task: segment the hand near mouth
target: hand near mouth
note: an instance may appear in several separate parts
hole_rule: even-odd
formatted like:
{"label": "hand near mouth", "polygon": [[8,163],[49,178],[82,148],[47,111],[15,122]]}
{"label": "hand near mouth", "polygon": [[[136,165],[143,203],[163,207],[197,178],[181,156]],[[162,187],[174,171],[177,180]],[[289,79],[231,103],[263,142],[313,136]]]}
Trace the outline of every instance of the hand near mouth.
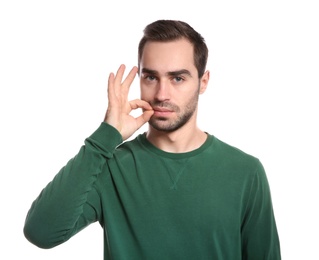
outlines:
{"label": "hand near mouth", "polygon": [[[143,125],[148,122],[150,118],[154,113],[153,109],[149,103],[143,100],[137,99],[128,102],[128,97],[129,89],[137,73],[137,67],[133,67],[125,79],[123,81],[123,77],[125,70],[125,65],[122,64],[119,68],[116,74],[110,73],[108,81],[108,106],[104,120],[107,123],[111,125],[119,131],[122,136],[123,141],[127,139],[132,135]],[[134,117],[129,114],[134,110],[139,109],[140,107],[143,111],[140,116]]]}

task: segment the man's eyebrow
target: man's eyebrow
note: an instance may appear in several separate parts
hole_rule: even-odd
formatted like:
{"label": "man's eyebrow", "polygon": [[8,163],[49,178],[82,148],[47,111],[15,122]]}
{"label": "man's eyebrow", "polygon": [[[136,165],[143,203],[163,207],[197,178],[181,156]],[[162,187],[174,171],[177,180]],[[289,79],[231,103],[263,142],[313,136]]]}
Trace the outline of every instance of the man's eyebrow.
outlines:
{"label": "man's eyebrow", "polygon": [[[166,75],[171,76],[177,76],[185,74],[191,77],[192,77],[192,76],[189,70],[183,69],[180,70],[167,72]],[[156,75],[159,73],[155,70],[147,69],[148,68],[143,68],[142,71],[142,73],[144,73],[152,75]]]}
{"label": "man's eyebrow", "polygon": [[183,69],[176,71],[168,72],[167,75],[172,76],[177,76],[185,74],[191,77],[192,77],[192,76],[189,70]]}
{"label": "man's eyebrow", "polygon": [[141,72],[144,73],[154,75],[158,74],[158,72],[157,71],[145,68],[142,68]]}

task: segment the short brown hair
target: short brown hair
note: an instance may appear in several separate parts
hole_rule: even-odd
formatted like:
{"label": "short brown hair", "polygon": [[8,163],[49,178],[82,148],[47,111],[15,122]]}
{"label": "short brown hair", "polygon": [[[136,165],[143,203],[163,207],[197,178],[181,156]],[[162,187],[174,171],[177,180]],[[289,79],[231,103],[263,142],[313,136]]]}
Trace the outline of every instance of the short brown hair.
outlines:
{"label": "short brown hair", "polygon": [[176,40],[184,38],[188,40],[192,44],[194,48],[194,64],[197,69],[199,78],[201,78],[205,72],[208,56],[208,49],[205,42],[204,38],[188,24],[186,22],[175,20],[158,20],[146,26],[144,30],[144,34],[139,43],[138,48],[138,67],[140,67],[140,63],[144,48],[145,44],[149,41],[162,42],[167,42]]}

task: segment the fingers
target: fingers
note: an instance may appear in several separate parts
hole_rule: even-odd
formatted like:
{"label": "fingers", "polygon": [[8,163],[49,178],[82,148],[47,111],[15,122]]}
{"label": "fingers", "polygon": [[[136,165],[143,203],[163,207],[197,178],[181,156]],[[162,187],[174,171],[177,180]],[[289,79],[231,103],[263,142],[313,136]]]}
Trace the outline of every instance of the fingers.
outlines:
{"label": "fingers", "polygon": [[[138,100],[128,101],[128,94],[130,86],[136,76],[138,69],[136,66],[133,67],[123,81],[123,78],[125,70],[125,65],[122,64],[117,71],[116,74],[110,73],[108,80],[108,105],[104,120],[104,122],[108,123],[118,130],[121,134],[124,140],[130,136],[139,128],[144,124],[148,122],[153,113],[153,110],[150,104],[142,100]],[[136,117],[130,115],[130,111],[140,108],[143,110],[142,114]]]}
{"label": "fingers", "polygon": [[137,99],[130,101],[129,103],[132,110],[136,109],[141,108],[145,110],[153,110],[152,106],[147,102],[143,100]]}
{"label": "fingers", "polygon": [[114,74],[112,73],[110,73],[108,80],[108,90],[107,88],[108,94],[108,99],[111,100],[115,97],[114,82]]}
{"label": "fingers", "polygon": [[[114,83],[115,88],[119,91],[123,91],[123,90],[127,93],[129,89],[129,88],[133,81],[137,73],[138,69],[136,66],[133,67],[128,74],[124,80],[123,82],[123,77],[126,67],[123,63],[119,68],[115,76]],[[122,89],[117,89],[120,88]]]}
{"label": "fingers", "polygon": [[129,73],[123,82],[123,84],[122,85],[127,88],[131,86],[129,85],[131,85],[133,81],[136,76],[138,69],[136,66],[134,66]]}
{"label": "fingers", "polygon": [[[113,74],[115,73],[110,73],[108,80],[108,96],[110,101],[114,101],[118,99],[116,98],[122,97],[125,99],[127,98],[130,85],[131,85],[137,73],[138,69],[136,66],[134,66],[123,81],[123,77],[126,67],[123,63],[118,69],[115,75]],[[125,103],[128,100],[124,100]]]}
{"label": "fingers", "polygon": [[151,106],[148,102],[141,100],[137,99],[129,102],[130,104],[131,110],[134,110],[139,108],[143,109],[143,113],[139,116],[135,118],[135,121],[137,129],[138,129],[147,122],[149,121],[154,112]]}
{"label": "fingers", "polygon": [[146,110],[148,111],[144,111],[141,115],[136,118],[136,122],[137,128],[138,129],[142,126],[149,121],[154,112],[153,110]]}
{"label": "fingers", "polygon": [[117,73],[116,73],[114,82],[115,86],[120,86],[122,82],[122,80],[125,70],[125,65],[122,64],[117,71]]}

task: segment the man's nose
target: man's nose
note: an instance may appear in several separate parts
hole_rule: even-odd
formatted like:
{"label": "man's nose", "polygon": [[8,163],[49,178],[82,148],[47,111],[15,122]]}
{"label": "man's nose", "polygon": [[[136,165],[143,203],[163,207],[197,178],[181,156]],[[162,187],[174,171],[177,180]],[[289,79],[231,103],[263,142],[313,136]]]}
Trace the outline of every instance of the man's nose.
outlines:
{"label": "man's nose", "polygon": [[170,97],[170,90],[169,81],[167,80],[160,80],[158,83],[155,98],[161,101],[168,100]]}

